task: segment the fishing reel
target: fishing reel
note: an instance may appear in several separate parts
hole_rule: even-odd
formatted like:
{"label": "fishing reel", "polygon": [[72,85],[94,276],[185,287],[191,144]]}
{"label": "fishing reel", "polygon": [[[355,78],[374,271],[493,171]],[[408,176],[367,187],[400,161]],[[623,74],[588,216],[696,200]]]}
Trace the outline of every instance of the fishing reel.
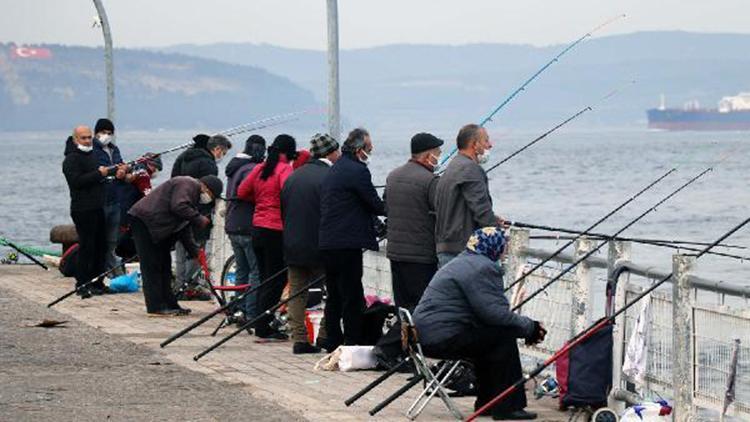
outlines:
{"label": "fishing reel", "polygon": [[599,409],[595,412],[593,414],[591,418],[591,422],[618,422],[619,418],[618,414],[613,410],[609,408],[604,407]]}
{"label": "fishing reel", "polygon": [[18,255],[15,251],[11,251],[6,254],[6,256],[0,259],[0,264],[9,265],[13,264],[17,264],[19,260],[19,256]]}

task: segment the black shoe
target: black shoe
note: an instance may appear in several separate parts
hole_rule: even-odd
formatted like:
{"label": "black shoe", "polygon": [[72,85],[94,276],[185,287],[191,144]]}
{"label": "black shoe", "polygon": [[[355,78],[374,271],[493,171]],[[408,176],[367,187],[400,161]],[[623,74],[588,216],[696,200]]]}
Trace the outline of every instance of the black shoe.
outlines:
{"label": "black shoe", "polygon": [[537,414],[533,412],[529,412],[524,410],[516,410],[518,411],[504,412],[493,412],[492,415],[493,420],[532,420],[537,418]]}
{"label": "black shoe", "polygon": [[331,353],[338,348],[341,344],[342,343],[338,343],[332,342],[326,339],[320,337],[316,339],[315,345],[320,348],[325,350],[329,353]]}
{"label": "black shoe", "polygon": [[320,353],[322,349],[307,342],[295,342],[293,346],[293,354],[309,354]]}
{"label": "black shoe", "polygon": [[191,309],[178,306],[178,307],[174,309],[176,310],[178,315],[189,315],[192,311]]}
{"label": "black shoe", "polygon": [[150,317],[167,317],[180,316],[180,310],[176,309],[164,309],[158,311],[150,312],[149,311],[147,315]]}
{"label": "black shoe", "polygon": [[90,288],[90,290],[91,294],[96,295],[100,295],[111,294],[114,292],[106,286],[95,286]]}
{"label": "black shoe", "polygon": [[279,331],[273,330],[262,330],[256,327],[255,335],[261,339],[268,341],[286,341],[289,337],[285,334]]}
{"label": "black shoe", "polygon": [[93,295],[91,291],[87,288],[82,288],[76,291],[76,295],[80,296],[82,300],[83,299],[87,299],[92,297]]}

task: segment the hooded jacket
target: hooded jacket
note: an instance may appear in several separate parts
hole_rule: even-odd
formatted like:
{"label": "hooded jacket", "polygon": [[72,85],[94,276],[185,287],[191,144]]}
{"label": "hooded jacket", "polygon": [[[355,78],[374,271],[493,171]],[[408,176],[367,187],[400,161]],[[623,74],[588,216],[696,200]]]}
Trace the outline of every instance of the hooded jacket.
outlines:
{"label": "hooded jacket", "polygon": [[253,203],[239,199],[237,196],[237,190],[240,184],[258,164],[251,158],[234,157],[224,170],[228,180],[226,193],[228,201],[225,223],[225,232],[228,234],[250,235],[252,227],[252,218],[255,208]]}
{"label": "hooded jacket", "polygon": [[510,328],[518,338],[525,338],[532,335],[534,328],[534,321],[529,318],[510,311],[509,303],[504,294],[503,271],[497,264],[485,256],[469,251],[464,251],[437,272],[427,287],[414,312],[414,321],[420,336],[421,343],[425,345],[439,345],[473,328],[484,326],[497,326]]}
{"label": "hooded jacket", "polygon": [[210,175],[218,176],[218,168],[215,157],[206,149],[198,147],[194,147],[188,149],[179,155],[174,164],[172,170],[171,177],[182,176],[189,176],[199,180],[202,176]]}
{"label": "hooded jacket", "polygon": [[[124,163],[118,146],[111,143],[105,147],[96,137],[93,141],[93,152],[97,159],[100,166],[110,167],[117,164]],[[111,176],[105,179],[105,205],[112,205],[120,202],[122,195],[122,191],[125,183]]]}
{"label": "hooded jacket", "polygon": [[62,166],[63,173],[66,179],[69,188],[71,201],[70,206],[71,212],[80,211],[86,211],[104,208],[105,195],[104,188],[104,178],[98,170],[99,165],[93,151],[87,152],[80,151],[71,136],[66,140],[66,146],[64,151],[65,157]]}
{"label": "hooded jacket", "polygon": [[321,215],[319,237],[319,246],[321,250],[338,249],[367,249],[376,251],[379,249],[374,226],[374,219],[378,216],[385,215],[385,205],[378,195],[372,183],[371,174],[367,166],[356,158],[351,152],[345,152],[332,167],[324,181],[321,193]]}
{"label": "hooded jacket", "polygon": [[275,167],[272,174],[264,181],[259,177],[267,162],[262,163],[254,167],[248,175],[239,185],[237,191],[237,199],[253,203],[255,208],[252,218],[252,227],[263,228],[279,231],[283,231],[283,221],[281,215],[281,205],[280,196],[283,185],[293,170],[287,159],[282,156]]}

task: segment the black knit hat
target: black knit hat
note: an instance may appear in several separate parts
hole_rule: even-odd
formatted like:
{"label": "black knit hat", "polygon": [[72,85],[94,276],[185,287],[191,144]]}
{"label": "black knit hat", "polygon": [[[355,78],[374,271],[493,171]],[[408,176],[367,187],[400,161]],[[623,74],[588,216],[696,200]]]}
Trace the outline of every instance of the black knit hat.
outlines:
{"label": "black knit hat", "polygon": [[411,153],[416,154],[436,148],[442,146],[445,142],[431,134],[427,133],[418,133],[412,137],[411,142]]}
{"label": "black knit hat", "polygon": [[100,133],[102,131],[107,130],[112,132],[113,133],[115,132],[115,128],[113,122],[110,120],[106,118],[101,118],[96,121],[95,127],[94,134]]}
{"label": "black knit hat", "polygon": [[207,144],[210,138],[210,136],[202,133],[194,136],[192,139],[194,142],[194,147],[206,149],[207,148]]}
{"label": "black knit hat", "polygon": [[248,155],[252,155],[258,150],[257,146],[261,146],[264,151],[266,147],[266,141],[263,137],[259,135],[254,134],[247,138],[243,152]]}
{"label": "black knit hat", "polygon": [[295,139],[291,136],[287,134],[279,134],[274,140],[270,148],[274,148],[279,152],[285,154],[288,159],[293,160],[296,156],[296,143]]}
{"label": "black knit hat", "polygon": [[208,188],[212,193],[215,198],[220,198],[223,190],[223,182],[216,176],[212,175],[208,175],[200,178],[199,180],[208,187]]}

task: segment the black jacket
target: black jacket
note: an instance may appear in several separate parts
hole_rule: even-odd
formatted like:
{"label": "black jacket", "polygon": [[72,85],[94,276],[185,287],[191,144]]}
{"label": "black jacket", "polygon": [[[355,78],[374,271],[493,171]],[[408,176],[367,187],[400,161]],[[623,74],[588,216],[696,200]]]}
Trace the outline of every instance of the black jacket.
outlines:
{"label": "black jacket", "polygon": [[503,272],[499,265],[485,256],[468,251],[464,251],[437,272],[427,287],[414,312],[414,321],[423,345],[439,345],[460,335],[475,327],[488,326],[509,328],[519,339],[531,336],[534,330],[534,322],[530,318],[511,312],[507,298],[504,296]]}
{"label": "black jacket", "polygon": [[435,225],[434,196],[438,178],[433,172],[417,162],[410,161],[394,170],[388,175],[384,195],[388,218],[387,243],[387,257],[393,261],[426,264],[437,263],[434,232]]}
{"label": "black jacket", "polygon": [[228,200],[225,222],[225,232],[229,234],[251,235],[252,219],[255,208],[253,203],[240,200],[236,198],[237,188],[258,163],[254,162],[249,159],[243,159],[234,157],[227,166],[225,173],[228,180],[227,185],[226,196]]}
{"label": "black jacket", "polygon": [[105,203],[104,178],[98,170],[99,165],[96,157],[92,151],[85,153],[79,150],[71,137],[66,141],[65,156],[62,166],[63,172],[69,188],[71,201],[70,206],[70,211],[87,211],[103,208]]}
{"label": "black jacket", "polygon": [[370,171],[367,166],[350,153],[344,153],[340,159],[334,164],[324,181],[321,194],[321,215],[319,235],[319,250],[338,249],[359,249],[363,248],[378,251],[378,246],[374,225],[374,217],[385,215],[385,205],[378,195],[372,183]]}
{"label": "black jacket", "polygon": [[314,159],[293,172],[286,181],[281,192],[281,209],[284,228],[283,235],[284,254],[286,263],[290,265],[310,267],[322,265],[318,246],[321,199],[321,188],[324,180],[330,169],[328,164],[318,159]]}
{"label": "black jacket", "polygon": [[178,156],[172,169],[171,177],[182,176],[189,176],[199,180],[202,176],[210,175],[218,176],[218,167],[214,156],[206,149],[197,147],[193,147],[185,151]]}

